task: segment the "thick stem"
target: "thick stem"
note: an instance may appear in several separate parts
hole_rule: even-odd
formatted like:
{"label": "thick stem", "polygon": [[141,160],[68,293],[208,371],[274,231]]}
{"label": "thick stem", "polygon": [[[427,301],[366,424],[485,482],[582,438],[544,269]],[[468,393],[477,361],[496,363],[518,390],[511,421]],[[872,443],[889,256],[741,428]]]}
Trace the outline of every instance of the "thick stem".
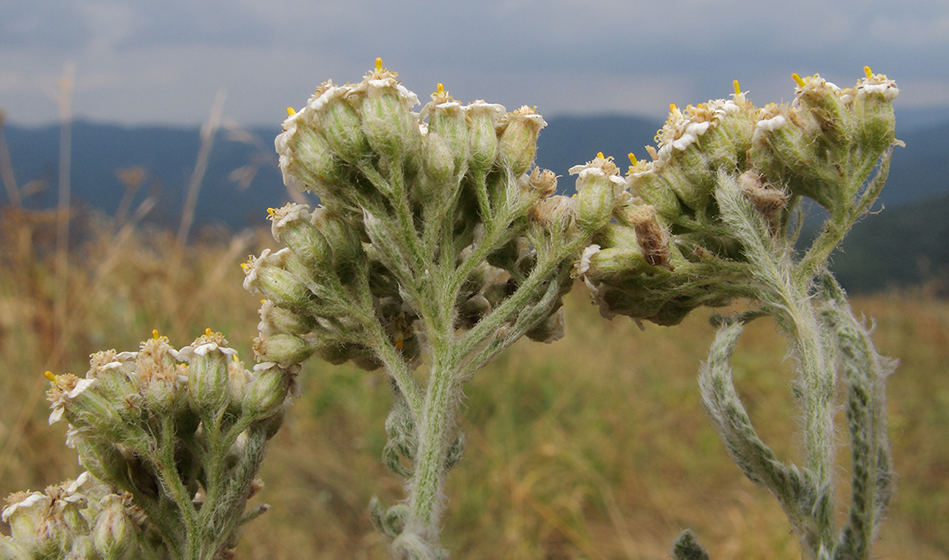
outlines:
{"label": "thick stem", "polygon": [[455,361],[451,356],[452,350],[443,348],[435,353],[422,420],[418,427],[418,450],[414,465],[415,469],[410,485],[409,506],[411,510],[411,516],[406,528],[406,533],[415,533],[432,546],[440,549],[438,538],[440,517],[444,504],[443,492],[445,483],[447,450],[454,431],[454,413],[458,399],[458,378]]}

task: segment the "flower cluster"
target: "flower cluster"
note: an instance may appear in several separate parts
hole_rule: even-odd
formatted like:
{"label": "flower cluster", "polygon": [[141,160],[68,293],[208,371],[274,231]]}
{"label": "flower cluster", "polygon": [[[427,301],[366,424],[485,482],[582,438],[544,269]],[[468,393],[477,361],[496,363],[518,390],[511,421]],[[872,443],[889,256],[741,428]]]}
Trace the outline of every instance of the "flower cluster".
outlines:
{"label": "flower cluster", "polygon": [[[842,89],[816,76],[805,79],[795,76],[798,86],[793,103],[756,108],[735,83],[735,92],[729,100],[719,99],[682,110],[672,105],[668,120],[656,136],[658,147],[647,146],[651,161],[637,160],[634,156],[622,188],[616,190],[611,222],[599,232],[576,266],[576,274],[586,282],[605,316],[621,314],[666,325],[678,324],[694,307],[723,305],[735,297],[751,297],[758,293],[744,243],[735,235],[723,213],[725,190],[739,193],[737,204],[751,206],[774,242],[789,244],[796,233],[789,228],[793,211],[804,196],[815,201],[829,211],[828,239],[815,250],[807,271],[813,274],[850,226],[874,201],[885,178],[891,148],[895,145],[892,101],[899,91],[893,82],[866,69],[866,76],[852,88]],[[868,183],[876,168],[881,171]],[[610,177],[620,180],[615,170]]]}
{"label": "flower cluster", "polygon": [[[555,195],[556,175],[532,166],[543,118],[528,106],[508,113],[502,106],[479,101],[463,105],[451,97],[441,84],[418,114],[412,111],[417,99],[380,62],[359,84],[340,86],[324,82],[300,112],[291,110],[275,143],[286,184],[318,194],[323,205],[314,209],[294,204],[270,211],[273,236],[287,246],[275,252],[265,251],[245,264],[245,288],[263,296],[256,350],[259,360],[289,367],[315,355],[334,364],[350,361],[369,370],[381,366],[393,377],[397,406],[390,419],[386,463],[407,479],[408,500],[388,513],[379,505],[374,516],[397,552],[424,559],[441,554],[437,539],[445,474],[460,457],[463,439],[455,433],[454,409],[461,396],[461,382],[522,336],[549,342],[563,336],[562,296],[571,288],[570,266],[593,233],[608,221],[613,203],[613,185],[604,191],[594,176],[576,199]],[[431,357],[426,386],[413,374],[425,353]]]}
{"label": "flower cluster", "polygon": [[150,534],[143,510],[132,503],[132,495],[128,493],[114,493],[111,488],[85,472],[76,479],[48,487],[44,492],[19,492],[7,497],[8,506],[3,509],[2,520],[10,525],[11,536],[0,538],[0,558],[20,560],[46,558],[81,558],[91,560],[133,560],[145,557],[140,541],[152,541],[154,545],[150,552],[160,551],[163,555],[167,555],[158,535]]}
{"label": "flower cluster", "polygon": [[155,532],[177,558],[186,550],[218,553],[235,545],[235,530],[246,516],[245,503],[261,484],[255,478],[263,457],[265,442],[277,431],[296,385],[296,370],[271,363],[257,364],[252,372],[245,369],[222,335],[208,330],[190,345],[177,350],[156,332],[152,339],[143,342],[137,352],[102,351],[92,355],[86,377],[47,374],[53,385],[48,393],[51,404],[50,424],[64,418],[68,422],[67,445],[78,450],[80,463],[119,497],[124,507],[133,505],[145,514],[147,532]]}
{"label": "flower cluster", "polygon": [[[297,204],[270,210],[273,236],[287,245],[277,252],[266,251],[244,264],[246,289],[264,296],[256,349],[259,359],[289,366],[314,355],[335,364],[350,361],[369,370],[383,365],[384,346],[394,346],[407,363],[418,365],[425,333],[418,325],[426,305],[426,284],[445,282],[457,301],[454,327],[469,329],[504,301],[525,280],[537,263],[596,226],[574,210],[588,206],[595,193],[575,200],[555,195],[556,177],[549,171],[531,168],[543,119],[527,106],[509,113],[500,105],[477,101],[464,105],[453,99],[441,85],[418,114],[412,111],[418,99],[377,61],[377,67],[358,84],[339,86],[328,81],[319,87],[303,109],[290,112],[275,143],[286,184],[318,194],[323,205],[313,209]],[[561,335],[558,304],[529,336],[549,341]]]}

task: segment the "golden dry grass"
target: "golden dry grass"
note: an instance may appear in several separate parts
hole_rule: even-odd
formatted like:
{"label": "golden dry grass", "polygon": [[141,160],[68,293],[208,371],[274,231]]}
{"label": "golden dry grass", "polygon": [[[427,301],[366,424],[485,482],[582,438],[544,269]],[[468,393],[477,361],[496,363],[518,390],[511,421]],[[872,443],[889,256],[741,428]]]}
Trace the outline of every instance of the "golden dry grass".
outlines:
{"label": "golden dry grass", "polygon": [[[451,474],[444,540],[456,559],[667,559],[672,539],[684,528],[693,528],[716,560],[747,558],[800,558],[799,547],[774,499],[744,479],[709,426],[699,403],[696,372],[714,332],[700,311],[676,329],[649,326],[643,331],[624,319],[602,320],[580,290],[568,297],[568,337],[551,345],[522,342],[473,378],[463,408],[467,447],[464,459]],[[62,445],[64,425],[47,426],[43,370],[84,372],[89,353],[104,348],[132,349],[155,328],[182,346],[209,327],[224,332],[247,361],[256,329],[258,298],[243,291],[238,263],[270,242],[265,232],[238,238],[210,233],[182,252],[170,232],[157,230],[112,231],[104,221],[88,220],[69,258],[66,337],[59,337],[51,318],[56,297],[49,225],[39,215],[8,210],[0,223],[0,493],[39,487],[79,474],[74,453]],[[259,498],[274,507],[248,527],[236,557],[250,559],[388,558],[384,543],[371,526],[365,506],[373,494],[390,503],[401,496],[399,482],[380,462],[389,397],[388,384],[381,374],[309,362],[301,377],[305,391],[272,443],[262,476],[267,485]],[[875,339],[881,352],[902,360],[888,386],[892,436],[899,487],[875,553],[875,557],[933,559],[949,557],[949,318],[948,302],[918,296],[894,294],[854,300],[854,307],[877,321]],[[761,434],[782,458],[797,457],[795,405],[790,393],[792,367],[784,361],[785,347],[771,324],[761,320],[748,329],[734,360],[736,383]],[[846,498],[846,447],[841,448],[841,498]]]}

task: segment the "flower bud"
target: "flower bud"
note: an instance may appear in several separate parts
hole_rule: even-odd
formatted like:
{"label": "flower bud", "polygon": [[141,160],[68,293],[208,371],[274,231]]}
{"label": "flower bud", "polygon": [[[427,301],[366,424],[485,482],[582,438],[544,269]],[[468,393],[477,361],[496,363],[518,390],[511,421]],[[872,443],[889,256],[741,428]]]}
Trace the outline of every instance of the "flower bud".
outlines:
{"label": "flower bud", "polygon": [[123,496],[109,494],[102,499],[100,503],[102,509],[97,518],[93,533],[93,541],[96,549],[105,559],[122,558],[136,543],[136,533],[135,524],[126,511],[131,495],[127,494]]}
{"label": "flower bud", "polygon": [[678,219],[682,214],[682,208],[678,198],[667,182],[663,178],[654,162],[649,162],[632,167],[628,180],[628,189],[630,194],[638,197],[655,208],[657,213],[670,221]]}
{"label": "flower bud", "polygon": [[749,152],[751,163],[761,176],[772,183],[785,185],[791,193],[811,198],[827,208],[831,208],[838,203],[839,195],[836,191],[837,175],[834,161],[827,160],[827,154],[820,150],[820,125],[811,113],[801,111],[791,107],[770,105],[762,110],[757,121],[751,148]]}
{"label": "flower bud", "polygon": [[417,97],[398,84],[395,74],[384,70],[370,76],[355,88],[365,87],[366,93],[360,109],[363,129],[370,145],[376,151],[394,160],[405,159],[416,151],[421,137],[418,127],[417,118],[409,109],[417,103]]}
{"label": "flower bud", "polygon": [[304,267],[310,271],[307,277],[318,277],[321,271],[330,257],[331,250],[329,244],[317,227],[312,224],[308,207],[304,205],[291,203],[279,209],[272,209],[268,211],[272,222],[272,231],[274,238],[278,241],[283,241]]}
{"label": "flower bud", "polygon": [[893,143],[895,138],[895,121],[893,112],[892,101],[900,94],[896,83],[881,74],[873,74],[869,67],[865,67],[866,78],[860,80],[854,88],[852,107],[852,111],[858,124],[858,134],[857,143],[865,150],[871,153],[881,153]]}
{"label": "flower bud", "polygon": [[793,76],[798,85],[792,106],[803,112],[808,113],[816,119],[825,143],[832,146],[849,143],[849,134],[852,129],[852,119],[849,111],[846,106],[846,100],[842,98],[842,90],[834,84],[825,80],[818,75],[802,78],[795,73]]}
{"label": "flower bud", "polygon": [[[351,163],[358,162],[369,153],[370,147],[362,128],[359,113],[346,101],[345,94],[349,93],[350,88],[331,86],[321,95],[322,104],[318,100],[316,104],[322,107],[317,111],[314,124],[327,142],[332,151],[342,160]],[[311,102],[310,107],[315,105]]]}
{"label": "flower bud", "polygon": [[125,352],[119,353],[114,350],[95,352],[90,357],[90,368],[85,377],[92,379],[97,379],[98,394],[103,398],[112,402],[113,406],[118,413],[124,416],[132,417],[136,416],[137,411],[129,406],[138,396],[141,386],[141,381],[136,371],[136,352]]}
{"label": "flower bud", "polygon": [[592,232],[601,228],[609,221],[614,205],[614,192],[623,188],[626,182],[619,174],[619,170],[609,157],[605,159],[601,152],[596,158],[585,165],[572,167],[568,172],[572,175],[578,175],[576,186],[578,198],[576,209],[576,223],[581,230]]}
{"label": "flower bud", "polygon": [[291,385],[290,372],[272,363],[263,363],[255,366],[253,377],[244,394],[243,403],[243,414],[258,419],[266,418],[275,414],[283,405]]}
{"label": "flower bud", "polygon": [[424,185],[429,188],[416,193],[420,203],[431,203],[432,199],[446,193],[446,188],[455,177],[455,156],[448,141],[438,133],[430,131],[425,138],[424,144],[425,148],[423,161],[427,180]]}
{"label": "flower bud", "polygon": [[322,197],[327,196],[332,198],[345,174],[345,164],[335,155],[328,142],[308,124],[304,123],[278,135],[275,142],[279,156],[279,166],[283,174],[285,185],[292,186],[301,192],[312,191]]}
{"label": "flower bud", "polygon": [[536,154],[538,133],[547,124],[542,117],[531,108],[524,105],[515,111],[507,114],[505,119],[501,126],[502,131],[499,140],[499,154],[504,164],[514,176],[518,176],[526,172],[533,161]]}
{"label": "flower bud", "polygon": [[527,182],[530,199],[542,199],[551,196],[556,192],[557,184],[556,174],[550,170],[535,167],[531,173]]}
{"label": "flower bud", "polygon": [[351,223],[340,214],[322,206],[312,212],[311,219],[312,224],[319,230],[330,247],[331,255],[331,267],[338,274],[344,270],[353,270],[365,265],[366,258],[359,232]]}
{"label": "flower bud", "polygon": [[[706,209],[712,199],[717,173],[720,168],[734,169],[744,160],[748,141],[740,135],[751,128],[751,106],[744,101],[739,91],[735,93],[739,101],[718,99],[694,106],[690,105],[683,111],[671,104],[669,118],[657,135],[658,148],[656,165],[661,169],[662,177],[685,206],[697,211]],[[664,215],[665,207],[659,212]]]}
{"label": "flower bud", "polygon": [[317,350],[317,346],[301,337],[288,334],[278,334],[264,338],[259,337],[254,339],[254,349],[259,361],[268,362],[274,362],[284,367],[302,363]]}
{"label": "flower bud", "polygon": [[315,320],[309,315],[295,312],[276,305],[270,300],[264,299],[259,312],[261,319],[258,325],[258,330],[262,336],[266,337],[275,334],[290,334],[299,335],[311,332],[316,325]]}
{"label": "flower bud", "polygon": [[277,303],[285,304],[298,309],[305,308],[312,298],[311,292],[300,280],[289,271],[284,269],[286,259],[289,255],[289,249],[285,248],[275,253],[271,253],[270,249],[264,249],[259,257],[250,259],[247,263],[242,264],[245,273],[244,288],[253,293],[260,293]]}
{"label": "flower bud", "polygon": [[252,380],[252,374],[244,368],[244,364],[234,355],[231,360],[228,360],[228,388],[227,390],[229,399],[228,406],[228,411],[234,414],[235,416],[239,414],[243,405],[243,400],[248,386]]}
{"label": "flower bud", "polygon": [[468,111],[455,101],[439,85],[440,90],[433,94],[433,102],[428,105],[428,134],[433,133],[443,138],[449,151],[453,157],[453,166],[460,170],[466,167],[469,146]]}
{"label": "flower bud", "polygon": [[51,390],[47,393],[52,409],[49,419],[51,424],[64,417],[77,432],[94,433],[98,437],[119,439],[125,436],[128,422],[134,422],[140,414],[139,407],[140,396],[137,392],[116,397],[100,390],[99,379],[79,379],[69,374],[53,376],[49,373],[48,378],[52,377]]}
{"label": "flower bud", "polygon": [[142,343],[136,358],[136,372],[141,386],[140,390],[145,400],[146,407],[150,410],[159,415],[170,413],[173,408],[184,406],[183,399],[177,398],[179,366],[175,357],[174,350],[169,344],[166,337],[158,337],[156,332],[156,336]]}
{"label": "flower bud", "polygon": [[179,352],[179,359],[189,363],[188,392],[192,407],[202,416],[215,416],[228,402],[228,362],[237,351],[227,347],[227,342],[222,335],[207,329],[204,335],[198,338],[189,346],[182,348]]}
{"label": "flower bud", "polygon": [[498,121],[505,112],[504,106],[496,104],[490,104],[480,100],[469,104],[464,108],[469,122],[469,164],[472,169],[486,171],[495,161],[498,151],[498,139],[496,129]]}
{"label": "flower bud", "polygon": [[39,549],[42,544],[38,539],[38,529],[42,521],[42,512],[50,507],[52,501],[46,494],[39,492],[17,492],[7,497],[7,505],[2,512],[2,521],[10,526],[11,535],[14,541],[27,550],[32,551]]}
{"label": "flower bud", "polygon": [[544,198],[531,207],[529,214],[531,219],[541,224],[555,235],[563,236],[567,233],[574,221],[575,207],[577,199],[560,195],[555,195]]}
{"label": "flower bud", "polygon": [[599,305],[601,315],[610,319],[617,314],[625,315],[635,319],[647,318],[655,314],[661,307],[663,301],[650,296],[647,286],[641,281],[643,277],[656,269],[646,262],[637,246],[626,245],[601,249],[599,245],[592,245],[585,250],[576,268],[577,274],[592,292],[595,300]]}

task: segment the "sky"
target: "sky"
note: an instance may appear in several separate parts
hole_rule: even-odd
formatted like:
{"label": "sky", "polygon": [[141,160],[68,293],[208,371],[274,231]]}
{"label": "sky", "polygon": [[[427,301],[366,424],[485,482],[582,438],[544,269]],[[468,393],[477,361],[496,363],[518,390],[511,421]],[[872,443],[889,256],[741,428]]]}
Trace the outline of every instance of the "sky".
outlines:
{"label": "sky", "polygon": [[379,57],[424,103],[439,81],[459,101],[482,99],[514,109],[526,103],[545,116],[627,114],[664,117],[670,103],[683,106],[729,95],[735,78],[755,103],[790,101],[794,91],[793,72],[806,76],[817,73],[843,87],[862,77],[865,64],[897,81],[902,91],[896,108],[949,109],[949,0],[783,0],[668,0],[651,2],[622,0],[403,0],[399,2],[365,0],[0,0],[0,107],[10,123],[33,126],[55,122],[59,117],[57,86],[69,65],[75,73],[72,109],[75,118],[128,125],[197,125],[207,119],[218,92],[225,92],[223,117],[244,126],[279,125],[288,106],[301,107],[315,88],[328,78],[337,83],[358,82]]}

